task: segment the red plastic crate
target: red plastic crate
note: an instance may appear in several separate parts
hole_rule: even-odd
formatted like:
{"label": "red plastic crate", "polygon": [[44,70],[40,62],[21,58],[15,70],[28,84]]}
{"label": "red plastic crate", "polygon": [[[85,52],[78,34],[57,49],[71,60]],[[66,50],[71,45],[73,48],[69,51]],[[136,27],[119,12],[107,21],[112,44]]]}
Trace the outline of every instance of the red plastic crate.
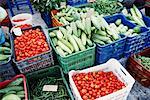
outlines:
{"label": "red plastic crate", "polygon": [[[128,59],[127,68],[127,69],[132,76],[140,83],[144,86],[147,87],[149,87],[150,85],[150,70],[146,70],[140,62],[135,59],[135,55],[134,55],[133,55]],[[150,57],[150,48],[148,48],[146,49],[141,52],[137,54],[136,55],[138,55]]]}
{"label": "red plastic crate", "polygon": [[0,82],[0,89],[4,88],[10,83],[18,78],[23,78],[23,82],[25,94],[25,100],[28,100],[28,96],[26,83],[26,79],[24,75],[22,74],[18,75],[17,75],[10,80],[7,80],[3,82]]}

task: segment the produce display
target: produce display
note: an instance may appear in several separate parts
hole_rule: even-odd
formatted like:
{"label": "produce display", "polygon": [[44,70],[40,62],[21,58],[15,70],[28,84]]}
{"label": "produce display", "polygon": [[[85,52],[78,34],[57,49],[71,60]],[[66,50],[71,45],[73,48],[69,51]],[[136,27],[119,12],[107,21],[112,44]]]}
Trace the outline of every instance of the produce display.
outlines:
{"label": "produce display", "polygon": [[23,60],[30,57],[40,54],[49,50],[49,47],[45,36],[41,30],[37,28],[38,29],[31,29],[23,31],[23,33],[20,37],[16,37],[14,41],[14,45],[16,58],[17,61]]}
{"label": "produce display", "polygon": [[114,73],[110,71],[111,72],[107,72],[99,71],[97,72],[93,72],[83,73],[79,73],[75,75],[72,77],[75,84],[83,100],[95,100],[97,98],[102,97],[106,95],[110,94],[119,90],[125,87],[125,84],[118,79],[116,75],[114,75]]}
{"label": "produce display", "polygon": [[117,1],[119,0],[97,0],[90,6],[92,7],[100,14],[106,15],[110,15],[121,12],[122,8],[123,10],[123,5],[119,2]]}
{"label": "produce display", "polygon": [[[32,82],[31,84],[30,82],[31,90],[32,90],[31,93],[31,99],[34,100],[68,100],[69,98],[68,93],[67,95],[67,91],[65,85],[63,83],[63,79],[61,78],[57,79],[59,78],[53,77],[47,77],[40,79]],[[57,91],[53,92],[55,91],[42,91],[44,85],[58,85],[58,87]]]}
{"label": "produce display", "polygon": [[129,29],[129,27],[122,24],[122,23],[121,19],[118,19],[118,21],[117,19],[115,23],[111,23],[109,24],[110,28],[114,28],[112,29],[117,30],[115,31],[119,34],[123,34],[127,36],[132,36],[130,35],[134,36],[138,35],[140,32],[140,27],[137,27],[139,26],[132,28],[134,29]]}
{"label": "produce display", "polygon": [[91,23],[92,23],[90,18],[86,18],[85,20],[73,22],[69,25],[65,27],[60,27],[57,29],[50,32],[49,35],[51,38],[52,42],[56,49],[58,53],[62,56],[66,56],[75,52],[86,50],[88,48],[93,46],[93,44],[91,40],[90,41],[91,35]]}
{"label": "produce display", "polygon": [[74,22],[78,20],[84,19],[88,16],[90,16],[86,14],[91,10],[95,13],[92,15],[98,15],[98,12],[95,12],[93,8],[88,7],[82,8],[80,8],[68,6],[67,7],[62,9],[54,16],[57,20],[65,25],[69,24],[70,22]]}
{"label": "produce display", "polygon": [[143,56],[139,56],[137,57],[138,61],[140,61],[144,68],[148,70],[150,70],[150,58],[148,57]]}
{"label": "produce display", "polygon": [[0,99],[3,100],[24,100],[25,98],[25,94],[23,86],[23,78],[19,78],[17,79],[14,81],[13,81],[6,86],[5,88],[1,89],[0,90]]}
{"label": "produce display", "polygon": [[1,44],[0,47],[0,64],[3,63],[9,62],[8,61],[9,57],[10,57],[12,52],[10,43],[10,39],[7,39],[6,37],[5,42],[6,43]]}
{"label": "produce display", "polygon": [[126,17],[126,18],[130,20],[130,22],[134,23],[140,26],[146,27],[146,26],[143,20],[142,14],[134,4],[132,9],[131,7],[130,10],[127,10],[125,7],[122,11],[122,12]]}

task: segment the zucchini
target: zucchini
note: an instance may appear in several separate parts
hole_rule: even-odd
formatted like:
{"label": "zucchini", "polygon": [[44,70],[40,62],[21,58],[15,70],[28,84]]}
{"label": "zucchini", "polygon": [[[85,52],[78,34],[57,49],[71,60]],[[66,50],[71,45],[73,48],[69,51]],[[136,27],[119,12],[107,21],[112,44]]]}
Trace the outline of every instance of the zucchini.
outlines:
{"label": "zucchini", "polygon": [[110,40],[110,38],[105,36],[101,36],[97,34],[94,34],[93,37],[94,38],[98,39],[102,41],[106,42]]}
{"label": "zucchini", "polygon": [[69,26],[66,27],[67,31],[68,34],[72,34],[72,30],[73,31],[71,27]]}
{"label": "zucchini", "polygon": [[79,20],[75,22],[77,27],[83,31],[84,31],[85,28],[81,21],[80,22]]}
{"label": "zucchini", "polygon": [[74,50],[73,46],[67,41],[63,39],[59,40],[64,44],[73,52]]}
{"label": "zucchini", "polygon": [[69,34],[68,35],[68,39],[74,48],[75,52],[79,51],[78,45],[77,44],[73,37]]}
{"label": "zucchini", "polygon": [[78,36],[79,37],[80,37],[82,33],[80,29],[77,30]]}
{"label": "zucchini", "polygon": [[91,16],[91,20],[94,26],[98,29],[102,28],[101,27],[99,21],[98,23],[98,18],[94,16]]}
{"label": "zucchini", "polygon": [[0,90],[0,93],[8,93],[10,91],[22,91],[23,89],[23,87],[21,86],[13,86],[11,87],[7,87],[3,89]]}
{"label": "zucchini", "polygon": [[70,22],[74,20],[74,18],[66,16],[65,19]]}
{"label": "zucchini", "polygon": [[17,78],[16,80],[10,83],[9,83],[7,87],[21,85],[19,84],[23,83],[23,78]]}
{"label": "zucchini", "polygon": [[88,46],[92,47],[93,45],[92,41],[91,40],[87,38],[86,40],[88,45]]}
{"label": "zucchini", "polygon": [[63,37],[63,35],[61,31],[59,29],[56,33],[56,35],[58,39],[62,39]]}
{"label": "zucchini", "polygon": [[26,93],[23,91],[19,91],[18,90],[17,95],[24,95]]}
{"label": "zucchini", "polygon": [[74,21],[73,23],[72,21],[71,25],[73,32],[74,35],[77,36],[78,36],[77,33],[77,27]]}
{"label": "zucchini", "polygon": [[57,38],[52,38],[52,41],[55,47],[57,44]]}
{"label": "zucchini", "polygon": [[59,27],[59,29],[62,33],[65,39],[67,40],[67,30],[63,27]]}
{"label": "zucchini", "polygon": [[11,49],[7,47],[0,47],[0,54],[11,54]]}
{"label": "zucchini", "polygon": [[53,32],[51,32],[49,33],[50,37],[55,37],[57,35]]}
{"label": "zucchini", "polygon": [[20,100],[22,99],[18,96],[14,94],[10,94],[2,98],[2,100]]}
{"label": "zucchini", "polygon": [[93,40],[96,44],[97,43],[101,45],[105,45],[105,42],[102,41],[96,38],[93,38]]}
{"label": "zucchini", "polygon": [[85,28],[86,32],[87,32],[89,40],[91,37],[91,19],[90,18],[86,18],[85,22],[86,20]]}
{"label": "zucchini", "polygon": [[78,45],[81,51],[85,50],[86,49],[84,45],[82,43],[80,39],[74,35],[73,36],[73,37]]}
{"label": "zucchini", "polygon": [[96,34],[103,35],[101,36],[106,36],[108,34],[104,31],[98,30]]}
{"label": "zucchini", "polygon": [[59,55],[63,57],[66,56],[65,52],[58,46],[56,46],[56,49]]}
{"label": "zucchini", "polygon": [[137,16],[141,19],[142,19],[142,14],[141,13],[135,5],[133,5],[133,8]]}
{"label": "zucchini", "polygon": [[0,61],[3,61],[9,58],[11,55],[8,55],[0,54]]}
{"label": "zucchini", "polygon": [[81,40],[84,46],[85,44],[86,46],[86,40],[87,38],[85,33],[83,31],[81,35]]}
{"label": "zucchini", "polygon": [[63,44],[59,39],[57,43],[60,48],[65,51],[69,53],[70,54],[73,52],[64,44]]}
{"label": "zucchini", "polygon": [[118,27],[121,23],[121,19],[117,19],[115,23]]}

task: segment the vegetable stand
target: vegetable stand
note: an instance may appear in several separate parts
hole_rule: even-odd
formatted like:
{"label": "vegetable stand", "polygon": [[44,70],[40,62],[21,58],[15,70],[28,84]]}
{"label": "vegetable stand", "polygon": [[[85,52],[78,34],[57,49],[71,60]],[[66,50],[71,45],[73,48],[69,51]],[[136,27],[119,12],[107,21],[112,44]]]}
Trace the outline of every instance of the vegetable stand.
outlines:
{"label": "vegetable stand", "polygon": [[[13,27],[10,32],[10,40],[6,38],[4,43],[0,45],[0,79],[8,84],[0,84],[0,99],[5,100],[12,98],[16,98],[16,100],[82,100],[130,100],[129,97],[132,92],[136,87],[134,78],[146,88],[150,85],[149,72],[150,67],[149,62],[150,32],[149,25],[150,19],[141,13],[135,5],[129,9],[124,9],[123,5],[116,0],[112,1],[106,0],[96,0],[95,2],[74,6],[66,6],[56,3],[60,0],[51,0],[53,1],[46,0],[42,2],[38,0],[34,0],[32,5],[36,6],[36,10],[40,12],[42,17],[49,26],[54,26],[51,28],[47,28],[44,23],[41,24],[42,21],[38,14],[31,15],[27,24],[23,22],[28,19],[24,19],[25,16],[14,19],[12,17],[13,23],[22,23]],[[47,12],[48,17],[44,16]],[[15,72],[14,70],[18,70],[20,72]],[[2,36],[0,33],[0,41]],[[7,88],[13,85],[14,87]],[[15,76],[15,78],[11,77]]]}

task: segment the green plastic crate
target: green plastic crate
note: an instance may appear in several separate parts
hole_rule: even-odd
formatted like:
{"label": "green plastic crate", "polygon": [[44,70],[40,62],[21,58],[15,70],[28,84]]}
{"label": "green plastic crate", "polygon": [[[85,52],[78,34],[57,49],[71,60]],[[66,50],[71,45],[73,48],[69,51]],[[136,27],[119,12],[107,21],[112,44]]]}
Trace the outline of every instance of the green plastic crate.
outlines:
{"label": "green plastic crate", "polygon": [[32,90],[30,88],[29,83],[33,84],[32,83],[32,81],[36,81],[37,79],[41,79],[46,77],[47,76],[51,77],[62,78],[63,80],[63,82],[65,86],[67,91],[68,91],[68,95],[70,96],[70,100],[74,100],[74,98],[67,82],[63,73],[62,68],[61,70],[60,66],[56,65],[57,66],[53,66],[48,68],[43,69],[30,73],[26,74],[27,81],[28,95],[29,100],[32,100],[31,96],[31,92]]}
{"label": "green plastic crate", "polygon": [[[76,70],[81,69],[94,65],[95,61],[95,50],[96,46],[94,43],[93,47],[89,48],[84,51],[75,52],[75,53],[68,55],[64,57],[60,56],[54,46],[50,37],[49,38],[51,45],[55,52],[59,63],[62,68],[63,68],[64,73],[67,73],[71,70]],[[58,29],[58,27],[54,28],[49,29],[49,32],[53,30]]]}

